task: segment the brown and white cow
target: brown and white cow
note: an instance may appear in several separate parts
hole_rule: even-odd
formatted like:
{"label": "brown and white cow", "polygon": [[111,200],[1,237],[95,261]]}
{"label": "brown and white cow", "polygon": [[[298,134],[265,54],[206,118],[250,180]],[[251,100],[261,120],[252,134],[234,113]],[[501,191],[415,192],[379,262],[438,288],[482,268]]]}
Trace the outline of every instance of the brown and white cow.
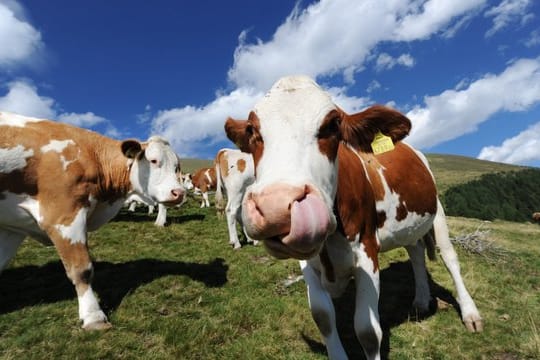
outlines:
{"label": "brown and white cow", "polygon": [[75,287],[79,304],[79,315],[84,329],[101,329],[111,327],[92,290],[93,266],[88,252],[87,231],[95,230],[108,221],[117,213],[130,193],[136,193],[142,197],[166,205],[173,205],[181,202],[184,196],[184,189],[177,179],[178,158],[168,143],[160,137],[151,137],[145,144],[135,140],[117,141],[93,132],[57,122],[37,119],[1,112],[0,117],[0,271],[4,269],[15,254],[25,237],[29,236],[45,244],[54,244],[68,276]]}
{"label": "brown and white cow", "polygon": [[216,176],[216,172],[214,167],[210,167],[208,168],[202,168],[198,170],[193,174],[192,179],[193,188],[195,194],[202,194],[201,208],[206,207],[210,207],[210,201],[209,203],[208,192],[216,190],[217,181]]}
{"label": "brown and white cow", "polygon": [[[267,251],[274,257],[299,259],[308,290],[308,298],[312,315],[323,336],[330,359],[347,358],[337,332],[335,311],[331,298],[340,296],[351,278],[355,280],[356,290],[355,332],[368,359],[380,358],[381,330],[378,311],[379,287],[379,272],[378,253],[400,247],[405,247],[411,259],[415,277],[416,289],[414,305],[421,310],[427,310],[430,296],[425,260],[425,238],[434,235],[442,257],[455,283],[463,321],[470,331],[482,331],[482,319],[462,280],[457,256],[450,242],[444,212],[438,199],[434,180],[424,156],[401,141],[410,131],[411,122],[401,113],[383,106],[374,106],[356,114],[345,114],[312,79],[303,75],[281,78],[256,105],[247,120],[228,119],[225,125],[226,134],[242,151],[251,153],[254,159],[256,179],[243,196],[242,217],[248,236],[263,241]],[[395,148],[374,156],[371,145],[377,133],[384,134]]]}
{"label": "brown and white cow", "polygon": [[[216,206],[218,212],[225,211],[229,234],[229,244],[233,245],[234,249],[239,249],[241,246],[238,236],[236,226],[237,220],[244,229],[241,217],[241,211],[242,199],[246,188],[254,182],[254,167],[252,155],[235,149],[222,149],[218,151],[215,160],[215,165],[217,182],[216,195]],[[247,242],[258,243],[246,235]],[[226,206],[224,206],[224,193],[227,197],[227,201]]]}

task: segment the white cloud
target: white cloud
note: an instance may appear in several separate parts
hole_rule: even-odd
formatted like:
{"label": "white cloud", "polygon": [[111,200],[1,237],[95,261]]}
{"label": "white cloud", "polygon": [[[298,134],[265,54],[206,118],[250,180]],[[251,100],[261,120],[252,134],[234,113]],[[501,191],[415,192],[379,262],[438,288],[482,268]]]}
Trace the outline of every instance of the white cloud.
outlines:
{"label": "white cloud", "polygon": [[57,121],[58,120],[62,122],[67,123],[80,127],[90,128],[100,123],[106,122],[106,119],[100,116],[95,115],[93,112],[87,112],[85,113],[65,113],[58,115]]}
{"label": "white cloud", "polygon": [[534,161],[540,161],[540,121],[514,137],[507,139],[499,146],[492,146],[484,147],[478,156],[479,159],[501,162],[508,163],[525,165]]}
{"label": "white cloud", "polygon": [[428,96],[424,99],[426,106],[413,108],[407,115],[413,121],[413,128],[411,134],[408,138],[408,142],[420,148],[430,147],[458,137],[476,130],[478,125],[497,112],[504,111],[514,112],[527,110],[531,106],[540,102],[540,58],[534,59],[521,59],[512,63],[499,75],[488,74],[470,84],[464,90],[447,90],[436,96]]}
{"label": "white cloud", "polygon": [[79,127],[92,128],[102,124],[105,128],[105,134],[111,137],[117,138],[121,137],[119,131],[112,125],[110,121],[91,112],[81,113],[64,113],[56,111],[57,105],[53,99],[49,97],[39,95],[36,87],[27,81],[21,80],[17,80],[7,84],[7,91],[5,95],[0,97],[0,110],[6,111],[28,116],[53,120],[71,124]]}
{"label": "white cloud", "polygon": [[504,0],[497,6],[495,6],[486,11],[485,16],[488,17],[493,17],[493,26],[485,33],[486,37],[489,37],[513,23],[519,23],[523,24],[532,19],[535,15],[527,13],[528,9],[531,4],[531,0]]}
{"label": "white cloud", "polygon": [[3,0],[0,4],[0,68],[13,66],[13,65],[26,62],[31,62],[31,56],[35,54],[44,47],[41,37],[41,33],[37,30],[29,23],[24,18],[24,11],[17,1]]}
{"label": "white cloud", "polygon": [[409,68],[413,66],[415,62],[413,57],[409,54],[401,54],[398,58],[394,58],[386,53],[381,53],[377,58],[375,67],[377,71],[389,70],[393,68],[393,67],[397,65],[401,65]]}
{"label": "white cloud", "polygon": [[[238,87],[251,86],[264,92],[279,78],[284,75],[302,73],[314,78],[341,73],[350,84],[351,69],[361,68],[366,59],[377,44],[383,41],[400,42],[427,39],[432,35],[453,25],[485,3],[485,0],[430,0],[422,2],[416,0],[402,1],[391,1],[369,0],[360,1],[340,0],[322,0],[303,9],[296,8],[274,34],[270,41],[264,42],[260,40],[252,44],[246,43],[247,33],[243,32],[239,38],[239,45],[234,52],[234,64],[228,74],[229,80]],[[404,65],[408,63],[409,58],[403,58]]]}
{"label": "white cloud", "polygon": [[180,156],[195,156],[197,150],[202,145],[207,145],[225,140],[224,129],[224,125],[225,121],[229,116],[241,119],[247,118],[248,113],[258,99],[262,97],[263,93],[257,92],[249,88],[240,88],[228,94],[219,96],[212,102],[203,107],[186,106],[182,108],[175,108],[158,112],[153,121],[152,132],[163,136],[169,140]]}
{"label": "white cloud", "polygon": [[[399,42],[425,39],[450,27],[455,31],[462,26],[463,20],[487,0],[430,0],[422,2],[417,0],[399,1],[366,0],[362,1],[338,0],[322,0],[302,9],[297,5],[284,22],[278,27],[270,40],[265,42],[259,39],[252,43],[247,42],[248,32],[244,30],[239,37],[239,43],[234,53],[234,62],[227,75],[234,90],[227,94],[219,94],[213,102],[201,107],[186,106],[159,111],[152,119],[153,131],[168,138],[182,156],[194,156],[198,145],[220,142],[225,140],[223,125],[227,116],[245,117],[252,106],[271,86],[280,77],[292,74],[306,74],[316,79],[331,75],[341,75],[345,86],[329,89],[338,105],[348,112],[360,110],[370,103],[369,98],[347,96],[347,87],[355,82],[354,75],[364,69],[365,63],[373,56],[372,52],[380,42]],[[398,65],[409,67],[414,66],[414,58],[409,54],[404,54],[396,58],[390,57],[391,67]]]}
{"label": "white cloud", "polygon": [[36,87],[25,81],[17,80],[8,84],[8,90],[6,94],[0,98],[0,109],[11,112],[34,117],[51,119],[55,117],[56,113],[53,108],[54,104],[54,100],[51,98],[38,95]]}
{"label": "white cloud", "polygon": [[376,80],[372,80],[369,84],[366,90],[367,93],[371,93],[381,88],[381,84]]}
{"label": "white cloud", "polygon": [[539,45],[540,45],[540,29],[538,29],[532,31],[529,36],[524,42],[525,46],[529,47],[533,47]]}

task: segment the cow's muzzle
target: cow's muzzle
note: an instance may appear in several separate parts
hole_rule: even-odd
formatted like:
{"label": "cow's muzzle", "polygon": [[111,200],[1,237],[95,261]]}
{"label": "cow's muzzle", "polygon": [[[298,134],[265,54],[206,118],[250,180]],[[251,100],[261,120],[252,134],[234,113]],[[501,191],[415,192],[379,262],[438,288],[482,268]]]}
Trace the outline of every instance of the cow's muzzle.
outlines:
{"label": "cow's muzzle", "polygon": [[277,258],[309,259],[318,253],[323,243],[329,234],[335,231],[335,219],[317,190],[311,185],[296,186],[283,183],[276,183],[263,188],[257,192],[247,192],[244,198],[242,210],[242,217],[247,233],[251,238],[264,241],[265,246],[270,254]]}

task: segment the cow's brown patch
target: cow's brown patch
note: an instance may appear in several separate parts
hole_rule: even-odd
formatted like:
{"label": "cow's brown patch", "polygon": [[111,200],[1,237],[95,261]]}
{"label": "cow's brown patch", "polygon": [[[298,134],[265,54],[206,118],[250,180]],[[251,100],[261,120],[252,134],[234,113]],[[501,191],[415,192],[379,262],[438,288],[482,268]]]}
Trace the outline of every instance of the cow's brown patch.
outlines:
{"label": "cow's brown patch", "polygon": [[[227,157],[227,154],[225,150],[220,150],[217,155],[215,161],[215,162],[219,168],[221,175],[226,178],[229,174],[229,165]],[[217,173],[216,176],[217,178]]]}
{"label": "cow's brown patch", "polygon": [[242,173],[245,171],[247,164],[245,160],[243,159],[239,159],[237,162],[237,167],[239,172]]}
{"label": "cow's brown patch", "polygon": [[327,158],[332,162],[336,160],[337,152],[341,137],[340,129],[341,119],[341,114],[336,110],[332,110],[327,114],[320,127],[317,136],[318,146],[321,153],[327,156]]}
{"label": "cow's brown patch", "polygon": [[258,164],[264,152],[264,142],[260,132],[260,121],[257,115],[252,111],[249,115],[248,120],[235,120],[231,118],[228,118],[225,124],[225,130],[228,138],[235,143],[238,148],[243,152],[249,153],[253,156],[255,172]]}
{"label": "cow's brown patch", "polygon": [[346,146],[341,144],[338,150],[338,182],[336,198],[336,209],[344,234],[349,241],[354,241],[357,235],[364,245],[366,253],[373,262],[374,266],[374,271],[378,271],[378,255],[379,247],[375,235],[377,220],[375,209],[375,198],[362,164],[356,153]]}
{"label": "cow's brown patch", "polygon": [[361,112],[354,114],[347,114],[341,110],[342,121],[341,125],[342,139],[353,146],[355,148],[367,153],[372,152],[371,145],[376,134],[380,132],[389,137],[395,143],[401,140],[409,134],[411,127],[411,122],[405,115],[393,109],[379,105],[375,105]]}
{"label": "cow's brown patch", "polygon": [[[216,172],[214,167],[209,168],[202,168],[196,171],[192,178],[193,185],[199,189],[203,192],[205,192],[216,189],[216,182],[217,184],[216,176]],[[210,181],[208,178],[205,174],[210,174]]]}

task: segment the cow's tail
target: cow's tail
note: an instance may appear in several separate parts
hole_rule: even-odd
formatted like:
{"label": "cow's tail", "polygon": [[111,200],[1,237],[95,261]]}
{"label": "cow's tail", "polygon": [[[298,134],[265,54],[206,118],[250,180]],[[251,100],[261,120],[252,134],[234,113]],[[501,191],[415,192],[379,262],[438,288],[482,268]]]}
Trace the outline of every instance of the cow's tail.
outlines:
{"label": "cow's tail", "polygon": [[[215,204],[217,212],[218,218],[222,219],[224,216],[225,206],[225,202],[223,194],[224,189],[223,188],[223,181],[221,175],[219,161],[216,161],[215,163],[216,179],[217,183],[216,187],[215,200]],[[217,160],[219,160],[219,156],[218,154]]]}

